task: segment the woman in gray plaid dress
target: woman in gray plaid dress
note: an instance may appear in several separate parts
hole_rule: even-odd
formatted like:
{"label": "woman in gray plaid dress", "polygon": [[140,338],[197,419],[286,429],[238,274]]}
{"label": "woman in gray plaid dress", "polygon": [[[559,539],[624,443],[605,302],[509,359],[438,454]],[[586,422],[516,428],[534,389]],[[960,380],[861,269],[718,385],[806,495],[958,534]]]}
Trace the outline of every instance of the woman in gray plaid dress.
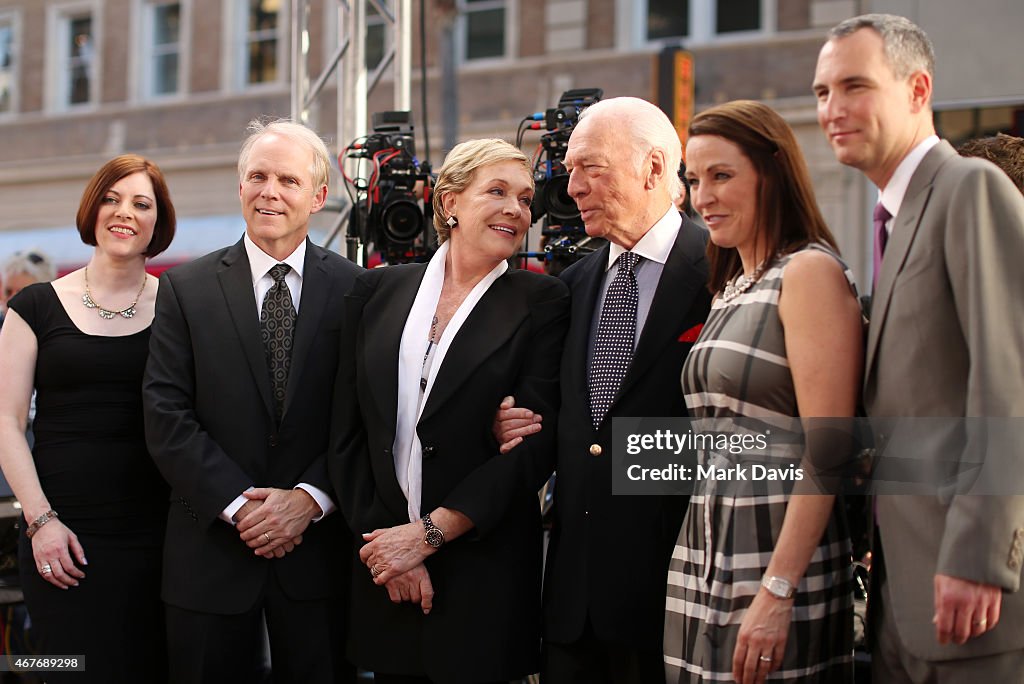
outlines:
{"label": "woman in gray plaid dress", "polygon": [[[759,103],[739,100],[701,112],[690,125],[686,160],[693,203],[710,229],[711,288],[717,293],[711,314],[685,364],[682,379],[688,407],[695,418],[751,420],[766,426],[791,422],[794,417],[853,417],[857,402],[863,358],[861,316],[851,276],[838,257],[834,241],[816,205],[805,163],[789,127],[773,110]],[[738,681],[847,682],[852,680],[852,553],[833,496],[786,494],[781,485],[747,483],[730,487],[707,479],[692,496],[668,573],[664,655],[667,682]],[[745,459],[727,452],[703,454],[704,463],[733,468]],[[800,459],[802,448],[794,445],[788,455]]]}

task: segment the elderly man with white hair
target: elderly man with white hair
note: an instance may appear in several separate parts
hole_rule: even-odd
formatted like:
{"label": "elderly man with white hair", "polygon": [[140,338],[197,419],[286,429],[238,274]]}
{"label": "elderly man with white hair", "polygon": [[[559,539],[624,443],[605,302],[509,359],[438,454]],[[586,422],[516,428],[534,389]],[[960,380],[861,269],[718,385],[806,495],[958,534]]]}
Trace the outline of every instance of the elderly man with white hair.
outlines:
{"label": "elderly man with white hair", "polygon": [[[588,108],[571,135],[564,163],[570,175],[568,192],[578,204],[588,236],[607,238],[610,244],[573,265],[561,275],[572,292],[572,314],[561,366],[561,408],[557,417],[558,447],[554,519],[545,580],[543,677],[545,682],[650,682],[664,679],[661,650],[664,613],[664,583],[673,546],[688,501],[684,496],[612,496],[612,417],[687,415],[679,381],[682,365],[709,311],[708,266],[705,258],[706,232],[679,214],[672,202],[683,192],[678,173],[682,145],[670,121],[660,109],[641,99],[622,97],[602,101]],[[538,416],[509,397],[503,405],[496,428],[506,450],[543,427]]]}

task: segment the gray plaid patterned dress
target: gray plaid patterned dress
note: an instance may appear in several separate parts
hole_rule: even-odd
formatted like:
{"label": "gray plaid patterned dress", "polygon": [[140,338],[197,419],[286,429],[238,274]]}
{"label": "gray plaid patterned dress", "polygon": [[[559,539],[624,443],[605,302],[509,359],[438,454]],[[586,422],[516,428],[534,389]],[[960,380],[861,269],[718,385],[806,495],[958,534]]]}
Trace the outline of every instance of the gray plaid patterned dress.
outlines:
{"label": "gray plaid patterned dress", "polygon": [[[740,624],[757,591],[780,532],[789,497],[771,485],[754,489],[750,486],[715,492],[720,486],[709,481],[691,499],[668,572],[664,648],[667,683],[732,681],[732,660]],[[727,303],[717,298],[705,325],[683,368],[682,382],[687,404],[694,418],[748,417],[768,421],[797,415],[797,406],[777,304],[790,254],[776,259],[749,290]],[[838,518],[834,514],[797,590],[789,634],[782,666],[768,677],[769,681],[840,683],[852,681],[853,620],[851,546]],[[843,267],[856,297],[852,275]],[[712,453],[704,459],[729,458]]]}

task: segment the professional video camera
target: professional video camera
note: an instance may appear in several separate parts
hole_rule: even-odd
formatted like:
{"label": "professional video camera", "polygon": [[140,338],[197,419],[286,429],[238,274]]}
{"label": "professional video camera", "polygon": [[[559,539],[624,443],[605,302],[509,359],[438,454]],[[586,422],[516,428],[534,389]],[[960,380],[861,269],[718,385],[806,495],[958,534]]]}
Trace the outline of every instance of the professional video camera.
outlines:
{"label": "professional video camera", "polygon": [[429,164],[419,162],[415,155],[414,134],[411,112],[405,111],[375,112],[372,117],[373,134],[355,141],[344,150],[338,165],[344,170],[344,159],[370,160],[369,176],[350,178],[345,174],[346,187],[353,203],[348,229],[348,237],[358,239],[363,245],[372,244],[386,263],[402,263],[428,257],[436,247],[436,237],[432,229],[431,178]]}
{"label": "professional video camera", "polygon": [[[526,118],[524,122],[535,122],[528,128],[539,129],[541,121],[548,132],[541,136],[539,149],[534,164],[536,191],[531,210],[533,222],[539,220],[546,215],[552,224],[582,226],[580,215],[574,200],[567,193],[568,175],[563,164],[567,146],[572,130],[578,121],[580,113],[588,106],[599,101],[604,90],[595,88],[569,90],[563,93],[556,107]],[[517,136],[517,146],[521,144],[524,129],[521,123]]]}
{"label": "professional video camera", "polygon": [[534,157],[534,177],[536,189],[531,209],[532,222],[543,219],[544,254],[526,254],[548,261],[553,270],[559,270],[590,252],[604,242],[591,240],[586,235],[580,213],[573,198],[568,195],[569,175],[563,163],[570,135],[583,110],[601,99],[604,90],[598,88],[571,89],[562,94],[556,107],[524,118],[517,131],[517,146],[521,147],[524,131],[545,129]]}

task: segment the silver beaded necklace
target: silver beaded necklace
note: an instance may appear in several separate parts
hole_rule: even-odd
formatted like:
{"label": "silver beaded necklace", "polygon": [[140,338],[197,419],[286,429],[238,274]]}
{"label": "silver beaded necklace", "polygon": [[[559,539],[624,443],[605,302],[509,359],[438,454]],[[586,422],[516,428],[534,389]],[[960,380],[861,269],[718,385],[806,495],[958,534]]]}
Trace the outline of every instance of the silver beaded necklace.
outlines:
{"label": "silver beaded necklace", "polygon": [[99,316],[106,320],[112,320],[118,315],[126,319],[132,319],[136,313],[136,306],[146,285],[147,277],[144,273],[142,285],[137,293],[133,302],[126,308],[119,310],[110,310],[103,307],[96,302],[93,298],[90,291],[88,277],[88,268],[86,267],[84,272],[85,284],[85,292],[82,297],[82,302],[85,307],[91,309],[96,309]]}
{"label": "silver beaded necklace", "polygon": [[721,296],[723,302],[728,303],[750,289],[754,283],[758,281],[768,265],[774,259],[765,259],[754,271],[750,276],[740,273],[735,280],[726,283]]}

